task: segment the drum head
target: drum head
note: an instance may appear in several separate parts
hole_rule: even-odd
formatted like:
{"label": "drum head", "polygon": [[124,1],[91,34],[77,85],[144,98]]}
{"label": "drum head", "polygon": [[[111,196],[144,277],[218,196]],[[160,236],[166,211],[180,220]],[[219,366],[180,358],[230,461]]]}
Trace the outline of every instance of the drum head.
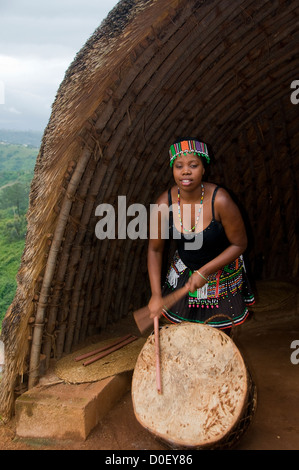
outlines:
{"label": "drum head", "polygon": [[162,394],[158,394],[156,387],[155,348],[155,340],[154,335],[150,335],[139,355],[134,371],[132,385],[132,398],[135,415],[140,424],[172,448],[207,448],[220,441],[231,432],[242,414],[247,398],[247,370],[240,352],[232,340],[224,333],[208,325],[185,323],[177,325],[165,326],[160,329],[160,353],[162,388]]}

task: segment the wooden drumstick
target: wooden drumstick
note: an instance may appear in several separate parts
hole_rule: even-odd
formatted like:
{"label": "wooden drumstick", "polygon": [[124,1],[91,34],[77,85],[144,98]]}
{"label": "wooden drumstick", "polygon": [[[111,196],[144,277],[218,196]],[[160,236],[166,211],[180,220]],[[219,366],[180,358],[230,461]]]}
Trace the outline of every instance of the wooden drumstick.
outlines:
{"label": "wooden drumstick", "polygon": [[160,354],[159,333],[159,319],[157,315],[155,318],[154,316],[154,329],[155,345],[155,349],[156,369],[156,384],[158,393],[160,394],[162,393],[161,376]]}
{"label": "wooden drumstick", "polygon": [[[150,328],[152,328],[153,324],[153,318],[150,317],[150,311],[148,305],[134,312],[133,315],[140,332],[143,334]],[[158,312],[156,313],[160,314],[163,308],[168,309],[170,308],[185,295],[189,292],[189,287],[185,285],[185,286],[171,293],[164,297]]]}

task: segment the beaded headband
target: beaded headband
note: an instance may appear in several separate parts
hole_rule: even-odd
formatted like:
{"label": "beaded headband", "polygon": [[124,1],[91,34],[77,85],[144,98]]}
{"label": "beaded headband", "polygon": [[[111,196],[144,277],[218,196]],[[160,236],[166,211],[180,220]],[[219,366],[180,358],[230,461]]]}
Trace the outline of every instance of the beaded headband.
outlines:
{"label": "beaded headband", "polygon": [[174,144],[170,146],[169,154],[170,156],[170,167],[172,167],[175,159],[182,154],[186,155],[188,153],[194,153],[206,159],[209,164],[210,158],[208,152],[207,146],[205,143],[194,140],[184,140]]}

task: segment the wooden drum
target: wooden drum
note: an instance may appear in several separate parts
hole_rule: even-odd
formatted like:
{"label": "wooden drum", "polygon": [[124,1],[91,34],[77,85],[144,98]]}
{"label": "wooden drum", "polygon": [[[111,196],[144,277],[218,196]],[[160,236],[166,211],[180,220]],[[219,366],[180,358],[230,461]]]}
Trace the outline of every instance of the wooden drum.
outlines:
{"label": "wooden drum", "polygon": [[135,416],[140,424],[170,448],[179,449],[220,449],[229,448],[235,445],[250,423],[256,407],[256,390],[240,352],[232,340],[223,332],[207,325],[188,323],[160,327],[160,350],[162,393],[158,394],[156,386],[155,345],[154,335],[149,336],[139,355],[133,375],[132,386],[132,398]]}

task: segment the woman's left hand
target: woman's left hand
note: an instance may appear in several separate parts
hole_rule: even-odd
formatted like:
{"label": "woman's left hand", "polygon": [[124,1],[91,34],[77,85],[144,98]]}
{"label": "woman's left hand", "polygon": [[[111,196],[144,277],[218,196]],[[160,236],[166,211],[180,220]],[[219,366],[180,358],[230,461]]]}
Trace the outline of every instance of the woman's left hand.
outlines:
{"label": "woman's left hand", "polygon": [[207,281],[204,279],[195,271],[190,277],[186,285],[188,286],[190,292],[192,293],[194,292],[205,285]]}

